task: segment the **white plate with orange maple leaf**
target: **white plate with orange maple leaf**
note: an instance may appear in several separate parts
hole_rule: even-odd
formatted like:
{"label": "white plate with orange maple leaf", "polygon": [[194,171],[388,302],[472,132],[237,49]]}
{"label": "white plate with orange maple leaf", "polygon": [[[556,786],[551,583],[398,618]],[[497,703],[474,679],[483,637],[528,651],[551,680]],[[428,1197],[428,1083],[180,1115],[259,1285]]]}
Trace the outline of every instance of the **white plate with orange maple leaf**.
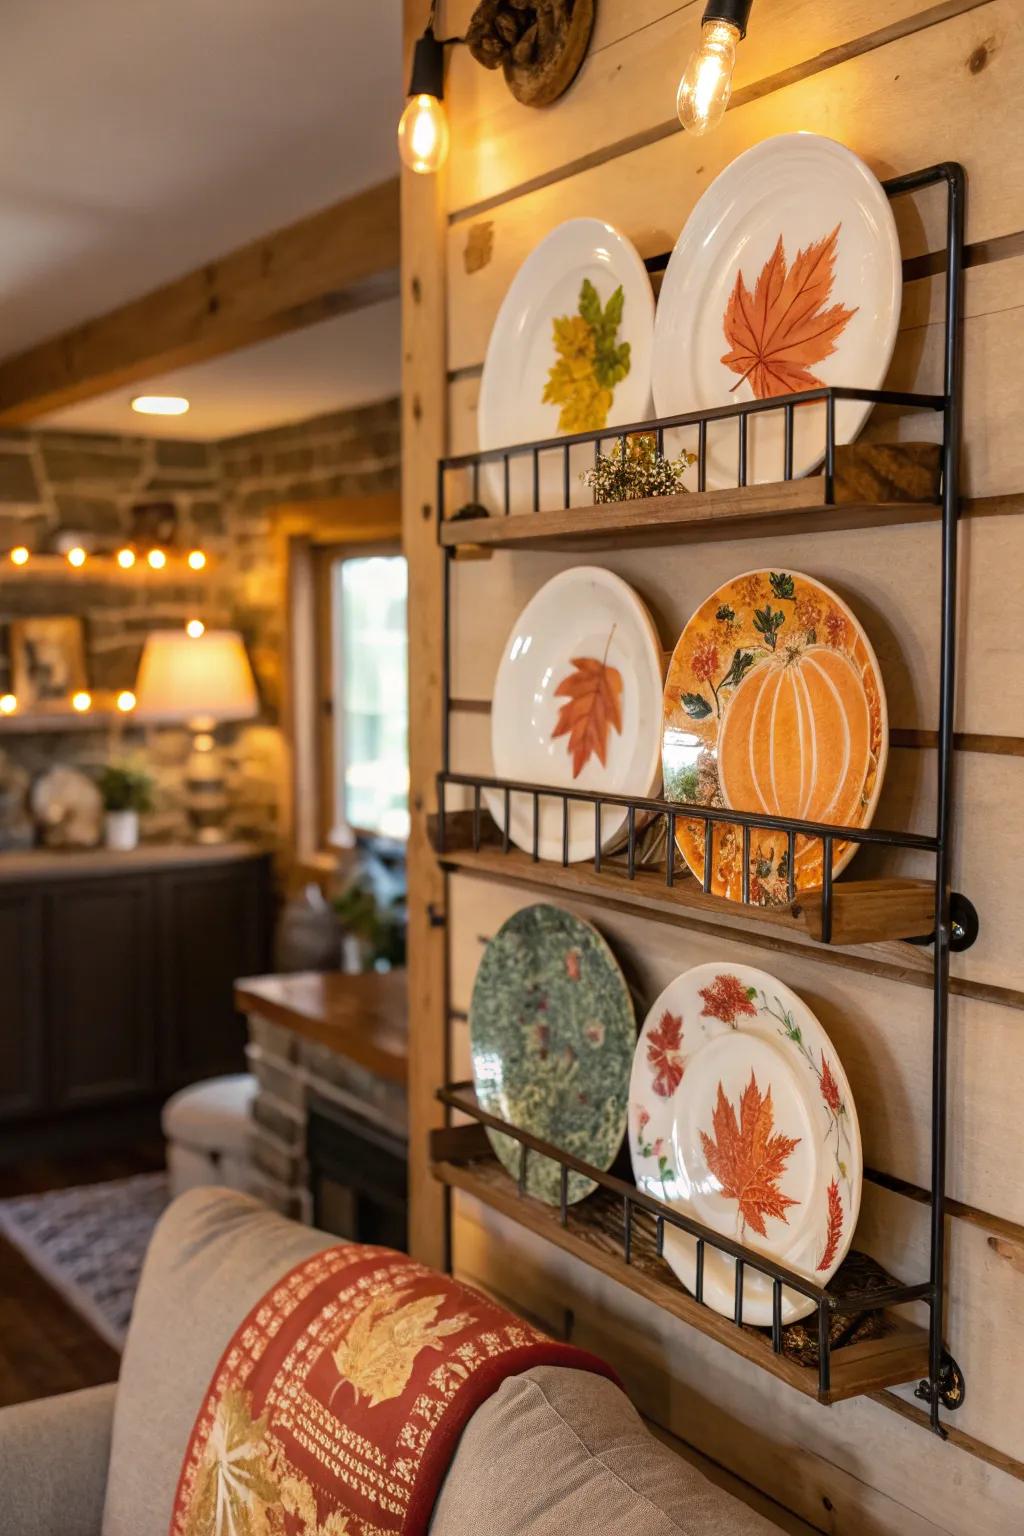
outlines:
{"label": "white plate with orange maple leaf", "polygon": [[[504,647],[494,689],[491,714],[493,771],[501,779],[629,796],[653,796],[659,790],[663,667],[660,642],[647,607],[625,580],[600,567],[578,567],[557,574],[537,592],[515,622]],[[595,812],[592,802],[571,802],[568,813],[568,856],[570,863],[595,857]],[[538,811],[538,851],[540,858],[562,861],[563,812],[560,798],[540,797]],[[509,798],[509,837],[519,848],[533,852],[533,795],[514,791]],[[628,818],[625,807],[606,806],[601,809],[601,845],[607,850],[616,840]],[[486,790],[485,802],[499,828],[505,827],[504,793]]]}
{"label": "white plate with orange maple leaf", "polygon": [[[859,1213],[863,1168],[859,1125],[849,1084],[831,1040],[807,1005],[777,978],[753,967],[706,964],[683,973],[664,990],[648,1013],[637,1043],[630,1083],[629,1144],[637,1187],[697,1221],[823,1286],[849,1250]],[[732,1317],[735,1306],[735,1264],[731,1257],[705,1244],[702,1297],[715,1310]],[[773,1316],[773,1281],[747,1267],[744,1272],[743,1322],[768,1326]],[[696,1239],[666,1225],[663,1256],[690,1292],[696,1286]],[[782,1289],[782,1320],[787,1323],[809,1315],[815,1304],[788,1286]]]}
{"label": "white plate with orange maple leaf", "polygon": [[[656,313],[652,382],[656,412],[663,417],[746,400],[776,398],[826,385],[880,389],[885,379],[898,330],[902,288],[901,252],[891,207],[882,185],[859,157],[836,141],[808,132],[771,137],[738,157],[711,184],[688,218],[666,270]],[[784,478],[784,413],[773,411],[748,418],[748,483],[773,482]],[[811,403],[795,410],[792,474],[802,476],[819,466],[825,451],[825,405]],[[738,428],[735,420],[708,425],[706,484],[710,490],[738,484]],[[869,402],[841,401],[836,404],[836,443],[852,442],[872,409]],[[692,447],[688,433],[669,434],[688,447]]]}

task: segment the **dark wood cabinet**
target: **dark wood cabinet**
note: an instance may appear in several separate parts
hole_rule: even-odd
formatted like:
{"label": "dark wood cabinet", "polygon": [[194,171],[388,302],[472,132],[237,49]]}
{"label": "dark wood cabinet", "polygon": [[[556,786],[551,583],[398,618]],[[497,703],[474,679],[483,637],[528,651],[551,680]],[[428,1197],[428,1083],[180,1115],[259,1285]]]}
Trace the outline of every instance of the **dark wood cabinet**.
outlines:
{"label": "dark wood cabinet", "polygon": [[14,893],[0,890],[0,996],[0,1118],[41,1111],[45,1103],[45,1039],[41,1025],[43,962],[43,901],[39,892],[31,889]]}
{"label": "dark wood cabinet", "polygon": [[233,981],[268,967],[270,918],[270,858],[235,845],[227,849],[140,850],[129,855],[0,855],[0,1157],[35,1148],[74,1145],[77,1127],[86,1139],[117,1139],[118,1126],[155,1126],[157,1106],[173,1089],[218,1073],[244,1070],[245,1027],[233,1004]]}
{"label": "dark wood cabinet", "polygon": [[171,874],[161,882],[158,930],[161,956],[163,1028],[161,1036],[167,1055],[162,1067],[168,1082],[183,1082],[241,1069],[246,1035],[244,1020],[233,1008],[234,981],[261,970],[266,957],[261,910],[265,897],[245,868]]}
{"label": "dark wood cabinet", "polygon": [[51,1098],[55,1109],[92,1104],[156,1090],[154,971],[153,881],[149,878],[112,877],[76,882],[47,894],[47,944],[46,1031],[49,1045]]}

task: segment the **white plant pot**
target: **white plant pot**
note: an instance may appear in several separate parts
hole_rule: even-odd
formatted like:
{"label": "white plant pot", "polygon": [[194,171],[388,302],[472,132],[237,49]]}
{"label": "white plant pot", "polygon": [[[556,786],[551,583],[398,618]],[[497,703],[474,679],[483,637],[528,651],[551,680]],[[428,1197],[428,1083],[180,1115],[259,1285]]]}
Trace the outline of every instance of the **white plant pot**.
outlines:
{"label": "white plant pot", "polygon": [[137,811],[131,810],[110,811],[105,814],[105,845],[109,850],[126,852],[135,849],[139,840],[139,816]]}

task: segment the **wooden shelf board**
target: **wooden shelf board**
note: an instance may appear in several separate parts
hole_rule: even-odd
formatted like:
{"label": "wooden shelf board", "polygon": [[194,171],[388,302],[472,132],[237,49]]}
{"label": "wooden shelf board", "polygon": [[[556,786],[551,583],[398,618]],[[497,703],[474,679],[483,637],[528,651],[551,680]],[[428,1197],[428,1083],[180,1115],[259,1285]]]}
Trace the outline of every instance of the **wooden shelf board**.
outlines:
{"label": "wooden shelf board", "polygon": [[148,714],[143,719],[133,711],[122,712],[116,708],[116,692],[91,689],[92,705],[88,711],[78,712],[66,705],[20,710],[10,715],[0,714],[0,734],[28,734],[96,730],[103,730],[116,727],[135,730],[154,725],[180,723],[177,717],[164,717]]}
{"label": "wooden shelf board", "polygon": [[830,1391],[819,1395],[817,1369],[772,1351],[769,1335],[757,1329],[741,1328],[688,1295],[656,1252],[652,1223],[641,1214],[634,1214],[631,1264],[626,1264],[621,1251],[621,1211],[618,1200],[599,1191],[569,1210],[567,1227],[562,1228],[557,1210],[528,1196],[519,1196],[517,1188],[492,1155],[464,1163],[444,1161],[433,1164],[434,1176],[448,1187],[465,1192],[723,1344],[806,1395],[831,1403],[912,1381],[928,1374],[928,1332],[895,1313],[891,1314],[892,1330],[883,1337],[832,1350]]}
{"label": "wooden shelf board", "polygon": [[441,542],[444,547],[486,549],[505,548],[571,550],[686,542],[716,538],[758,537],[813,530],[825,531],[935,520],[942,514],[936,501],[903,500],[875,502],[856,500],[826,504],[824,476],[718,491],[683,493],[635,501],[526,514],[446,521],[441,527]]}
{"label": "wooden shelf board", "polygon": [[[821,892],[801,892],[792,905],[779,908],[748,906],[704,893],[697,881],[685,873],[678,874],[674,886],[667,887],[662,869],[638,868],[631,880],[624,864],[606,858],[598,874],[590,863],[562,864],[535,860],[515,847],[506,852],[485,843],[479,849],[453,848],[438,856],[443,867],[491,879],[503,880],[593,901],[614,901],[617,905],[670,918],[720,917],[748,919],[821,942]],[[833,886],[832,945],[845,946],[875,943],[930,934],[934,921],[934,886],[930,881],[906,879],[836,881]]]}

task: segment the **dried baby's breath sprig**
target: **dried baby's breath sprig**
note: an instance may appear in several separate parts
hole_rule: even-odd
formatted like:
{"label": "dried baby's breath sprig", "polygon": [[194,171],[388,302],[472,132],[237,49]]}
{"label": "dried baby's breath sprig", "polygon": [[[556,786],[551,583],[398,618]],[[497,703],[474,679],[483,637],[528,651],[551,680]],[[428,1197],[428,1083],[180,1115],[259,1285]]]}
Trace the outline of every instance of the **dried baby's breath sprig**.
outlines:
{"label": "dried baby's breath sprig", "polygon": [[595,504],[644,499],[677,493],[689,489],[682,483],[686,469],[696,461],[696,454],[685,451],[675,460],[658,453],[656,439],[652,433],[636,433],[616,442],[610,455],[599,455],[594,466],[583,472],[581,478],[592,492]]}

